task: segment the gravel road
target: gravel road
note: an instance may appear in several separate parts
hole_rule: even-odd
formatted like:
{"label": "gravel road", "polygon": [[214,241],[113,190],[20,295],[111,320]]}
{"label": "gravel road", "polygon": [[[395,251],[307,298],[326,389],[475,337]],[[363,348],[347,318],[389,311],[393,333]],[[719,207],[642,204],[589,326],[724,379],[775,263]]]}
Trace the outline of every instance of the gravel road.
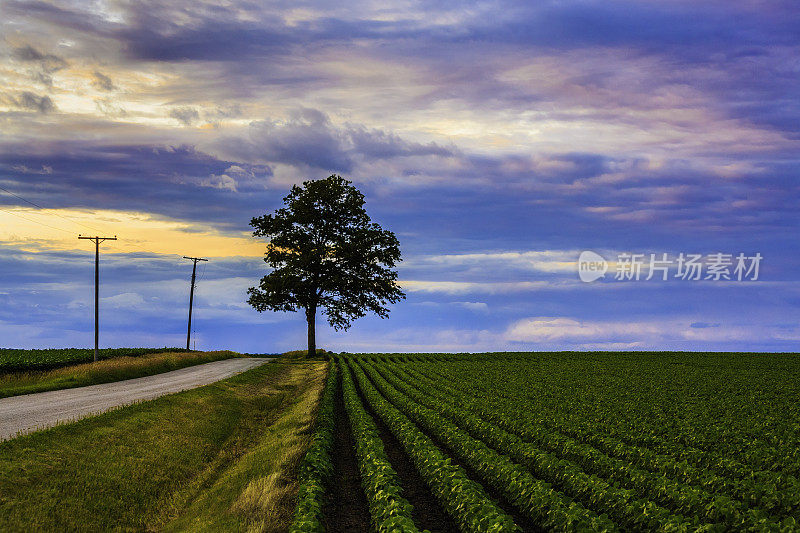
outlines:
{"label": "gravel road", "polygon": [[5,398],[0,398],[0,441],[12,438],[22,433],[28,433],[66,421],[72,421],[116,407],[147,400],[212,383],[256,367],[273,360],[269,358],[234,358],[202,364],[160,374],[116,382],[62,390],[51,391]]}

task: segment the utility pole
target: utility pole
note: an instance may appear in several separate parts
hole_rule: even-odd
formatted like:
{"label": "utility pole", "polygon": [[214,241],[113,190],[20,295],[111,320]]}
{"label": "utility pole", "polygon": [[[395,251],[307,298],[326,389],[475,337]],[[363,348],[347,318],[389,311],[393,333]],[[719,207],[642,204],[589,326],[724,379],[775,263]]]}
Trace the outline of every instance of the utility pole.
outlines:
{"label": "utility pole", "polygon": [[99,244],[104,241],[109,240],[117,240],[117,236],[111,237],[101,237],[97,236],[93,237],[79,235],[78,239],[85,240],[90,240],[94,242],[96,246],[95,263],[95,332],[94,355],[94,362],[97,362],[98,358],[99,330]]}
{"label": "utility pole", "polygon": [[199,258],[191,257],[184,256],[184,259],[188,259],[193,261],[193,269],[191,281],[189,311],[188,319],[187,342],[186,346],[187,352],[190,348],[191,326],[192,317],[193,296],[195,285],[197,261],[208,261],[208,259]]}

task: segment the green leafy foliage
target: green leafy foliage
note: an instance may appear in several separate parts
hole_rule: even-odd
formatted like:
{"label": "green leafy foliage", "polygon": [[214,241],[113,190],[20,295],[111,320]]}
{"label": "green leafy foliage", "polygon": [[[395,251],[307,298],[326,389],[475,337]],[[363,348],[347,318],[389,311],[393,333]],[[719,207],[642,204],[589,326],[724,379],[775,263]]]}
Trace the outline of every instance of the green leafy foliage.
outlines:
{"label": "green leafy foliage", "polygon": [[617,531],[615,524],[606,517],[587,510],[580,504],[554,490],[551,485],[535,478],[523,468],[486,445],[480,440],[473,438],[437,412],[442,405],[435,402],[427,402],[431,409],[424,407],[394,387],[370,365],[363,365],[366,372],[383,395],[419,425],[447,446],[458,458],[482,476],[484,480],[505,496],[517,508],[540,526],[555,531]]}
{"label": "green leafy foliage", "polygon": [[289,529],[290,533],[316,533],[325,531],[323,523],[323,504],[329,481],[334,469],[331,453],[333,448],[335,423],[334,408],[335,395],[338,391],[338,382],[339,366],[335,361],[331,361],[322,397],[318,408],[315,431],[308,449],[300,465],[298,476],[299,483],[298,502],[293,522]]}
{"label": "green leafy foliage", "polygon": [[[486,493],[487,488],[542,531],[800,532],[800,360],[797,356],[768,354],[564,353],[432,354],[369,354],[340,356],[359,387],[349,393],[355,437],[373,470],[380,470],[384,450],[356,391],[393,433],[444,510],[453,517],[461,531],[518,531],[515,523]],[[388,474],[392,494],[397,494],[396,479]],[[364,482],[365,493],[378,492],[375,485]]]}
{"label": "green leafy foliage", "polygon": [[352,321],[371,312],[383,318],[388,316],[387,304],[398,302],[405,296],[396,282],[398,273],[393,269],[402,258],[396,235],[371,221],[364,207],[365,201],[362,193],[348,181],[335,174],[325,179],[306,181],[302,187],[294,185],[284,200],[285,206],[270,214],[252,219],[253,236],[269,238],[269,243],[264,260],[272,270],[260,280],[259,286],[248,289],[248,303],[258,311],[305,311],[309,327],[309,353],[314,351],[314,328],[316,311],[319,307],[336,330],[349,328]]}
{"label": "green leafy foliage", "polygon": [[[618,506],[607,514],[630,529],[637,509],[654,504],[671,514],[662,527],[745,531],[795,530],[800,512],[796,452],[800,427],[795,422],[798,386],[792,376],[797,374],[800,361],[795,356],[737,354],[493,354],[489,356],[447,356],[449,364],[433,363],[434,357],[376,365],[382,374],[423,405],[436,405],[436,410],[474,435],[486,431],[485,441],[528,467],[539,476],[585,503],[576,488],[558,484],[563,469],[597,478],[594,489],[604,489],[603,483],[629,493],[632,506]],[[724,434],[741,442],[743,433],[749,436],[749,444],[733,453],[729,443],[706,436]],[[762,412],[746,422],[729,418],[736,412]],[[714,412],[722,404],[733,411],[725,416]],[[602,497],[587,507],[603,510]],[[762,469],[766,457],[771,457],[770,469]],[[729,431],[728,426],[739,426],[738,432]],[[659,516],[648,509],[647,517]],[[702,449],[692,445],[703,441]],[[724,394],[712,393],[721,388]]]}
{"label": "green leafy foliage", "polygon": [[357,365],[351,367],[363,394],[371,406],[401,443],[433,494],[442,506],[459,525],[462,531],[493,533],[498,532],[515,532],[520,530],[513,520],[494,503],[479,484],[468,478],[463,468],[453,462],[421,431],[403,414],[382,397],[369,381],[361,368]]}
{"label": "green leafy foliage", "polygon": [[[15,349],[0,349],[0,372],[17,372],[47,370],[69,365],[89,362],[93,361],[94,349],[63,348],[65,349],[35,349],[31,350]],[[99,360],[121,357],[134,357],[161,352],[186,352],[184,348],[127,348],[99,349],[98,356]]]}
{"label": "green leafy foliage", "polygon": [[[637,492],[649,497],[655,502],[677,513],[698,517],[713,523],[722,523],[729,527],[743,528],[755,526],[769,520],[768,515],[760,509],[748,509],[745,504],[709,492],[700,487],[692,486],[640,468],[635,464],[612,457],[589,445],[579,442],[572,438],[535,425],[525,423],[526,415],[510,405],[507,412],[502,413],[488,409],[483,405],[469,398],[462,400],[457,408],[450,400],[453,396],[440,392],[438,402],[426,397],[420,400],[427,405],[433,403],[453,418],[465,418],[463,407],[466,402],[471,412],[477,414],[486,422],[497,424],[493,432],[506,430],[512,433],[511,439],[518,437],[525,441],[531,442],[546,451],[567,459],[587,472],[610,481],[634,488]],[[472,418],[472,425],[488,427],[486,423]],[[418,392],[411,387],[412,395],[420,399]]]}
{"label": "green leafy foliage", "polygon": [[411,518],[412,508],[408,501],[403,497],[398,478],[387,457],[375,423],[365,410],[357,393],[349,370],[344,369],[342,376],[343,384],[344,403],[351,423],[353,435],[356,443],[356,451],[363,488],[368,501],[374,528],[381,533],[414,533],[419,531]]}

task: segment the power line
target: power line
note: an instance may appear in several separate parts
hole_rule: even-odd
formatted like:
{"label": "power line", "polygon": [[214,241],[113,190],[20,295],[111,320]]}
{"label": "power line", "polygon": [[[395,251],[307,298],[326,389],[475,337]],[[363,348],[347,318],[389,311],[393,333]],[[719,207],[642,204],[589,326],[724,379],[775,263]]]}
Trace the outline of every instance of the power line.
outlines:
{"label": "power line", "polygon": [[208,264],[209,263],[205,263],[204,262],[203,267],[199,280],[198,279],[197,285],[199,285],[199,282],[203,281],[205,274],[206,268]]}
{"label": "power line", "polygon": [[41,206],[18,195],[9,190],[2,187],[0,187],[0,191],[1,190],[27,203],[34,206],[43,209],[45,208]]}
{"label": "power line", "polygon": [[17,213],[0,208],[0,210],[12,215],[31,222],[60,231],[71,234],[74,234],[74,232],[70,231],[47,224],[36,220],[25,217]]}
{"label": "power line", "polygon": [[[46,208],[15,193],[3,187],[0,187],[0,191],[1,190],[33,206],[43,210],[54,211],[54,209],[50,208]],[[92,230],[95,231],[104,231],[91,226],[82,223],[70,217],[67,217],[58,213],[59,212],[55,212],[51,213],[63,219]]]}
{"label": "power line", "polygon": [[[98,232],[105,232],[105,231],[83,223],[59,213],[55,209],[45,207],[37,203],[27,199],[1,186],[0,190],[30,205],[42,210],[51,211],[53,215],[73,223]],[[74,234],[74,232],[35,220],[5,209],[0,208],[0,210],[17,217],[65,233]],[[174,256],[178,259],[181,258],[180,254],[168,254],[155,252],[144,248],[136,244],[126,242],[126,246],[135,248],[139,252],[151,255],[160,256]],[[118,253],[125,253],[119,246],[111,245],[106,245]],[[201,277],[201,281],[204,276],[205,270],[205,264]]]}
{"label": "power line", "polygon": [[[126,246],[135,248],[138,252],[158,256],[174,256],[177,258],[181,258],[180,254],[168,253],[170,254],[154,252],[146,249],[138,245],[131,243],[127,242]],[[110,245],[112,249],[116,250],[116,253],[127,253],[118,246]]]}
{"label": "power line", "polygon": [[[75,232],[58,227],[24,216],[9,210],[0,208],[0,211],[7,213],[11,215],[27,221],[65,233],[72,235],[74,235]],[[182,257],[178,254],[161,254],[147,250],[135,244],[127,244],[139,250],[138,251],[152,255],[173,255],[179,258]],[[117,251],[117,253],[126,253],[118,247],[112,245],[111,248]],[[39,209],[47,209],[41,207]]]}
{"label": "power line", "polygon": [[[3,187],[0,187],[1,190],[39,209],[47,211],[52,211],[52,214],[75,224],[97,231],[102,231],[97,228],[82,223],[69,217],[64,216],[56,212],[53,208],[48,208],[27,199]],[[24,220],[66,233],[71,234],[75,232],[39,221],[5,209],[0,208],[0,210]],[[127,243],[127,246],[135,248],[140,252],[152,255],[174,255],[179,258],[182,257],[178,254],[161,254],[151,251],[132,243]],[[118,246],[109,246],[114,250],[120,253],[124,253]]]}
{"label": "power line", "polygon": [[[117,237],[84,236],[79,234],[78,239],[90,240],[95,243],[95,330],[94,362],[98,360],[99,334],[99,244],[106,241],[118,241]],[[201,282],[204,278],[208,259],[183,256],[183,259],[189,259],[193,261],[193,268],[190,294],[189,317],[187,332],[187,351],[190,347],[191,336],[194,330],[192,326],[192,312],[194,291],[196,286],[196,273],[198,260],[204,262],[200,278]],[[60,214],[54,210],[43,206],[27,199],[1,186],[0,190],[40,210],[51,211],[57,216],[72,223],[97,231],[101,230]],[[5,209],[0,208],[4,212],[30,222],[62,232],[75,235],[71,231],[36,220]],[[155,256],[164,255],[182,257],[178,254],[161,254],[147,250],[140,246],[130,243],[129,245],[144,253]],[[116,246],[110,245],[112,249],[116,249],[120,253],[125,253]]]}
{"label": "power line", "polygon": [[[45,211],[51,211],[53,215],[86,228],[99,232],[104,231],[92,226],[85,224],[74,219],[60,214],[55,209],[45,207],[9,190],[4,187],[0,186],[0,190],[32,206]],[[33,219],[5,209],[0,208],[0,210],[7,213],[27,221],[59,231],[73,235],[74,232]],[[136,251],[153,256],[163,256],[174,257],[178,260],[182,258],[181,254],[155,252],[144,248],[136,244],[126,241],[125,246],[129,248],[134,248]],[[108,244],[106,245],[113,251],[110,253],[127,253],[120,246]],[[205,265],[201,274],[200,281],[205,277]]]}
{"label": "power line", "polygon": [[[39,209],[52,212],[52,214],[70,222],[95,231],[105,231],[78,221],[70,217],[65,216],[57,212],[52,208],[48,208],[25,198],[1,186],[0,190]],[[73,232],[31,219],[10,211],[4,209],[0,209],[1,210],[18,217],[56,230],[72,234]],[[180,254],[160,254],[147,250],[140,246],[127,242],[127,246],[136,248],[138,251],[153,255],[174,255],[179,258]],[[125,253],[119,247],[111,245],[111,248],[121,253]]]}
{"label": "power line", "polygon": [[[52,212],[52,214],[70,222],[95,231],[104,231],[95,227],[87,225],[72,218],[62,215],[52,208],[48,208],[25,198],[1,186],[0,190],[26,203],[39,209]],[[32,222],[67,233],[73,234],[73,232],[60,228],[32,219],[23,216],[13,212],[0,208],[0,210],[28,221]],[[152,252],[134,244],[128,244],[142,252],[154,255],[161,255],[154,252]],[[117,246],[111,246],[112,249],[122,252]],[[181,257],[177,254],[173,254],[179,257]]]}

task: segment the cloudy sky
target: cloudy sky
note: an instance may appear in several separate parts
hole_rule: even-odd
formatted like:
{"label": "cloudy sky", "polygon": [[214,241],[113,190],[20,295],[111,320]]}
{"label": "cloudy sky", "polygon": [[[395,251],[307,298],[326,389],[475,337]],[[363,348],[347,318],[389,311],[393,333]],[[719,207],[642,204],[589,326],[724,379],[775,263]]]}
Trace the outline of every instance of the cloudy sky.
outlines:
{"label": "cloudy sky", "polygon": [[[409,298],[394,306],[390,319],[363,318],[344,333],[319,324],[318,345],[347,351],[454,351],[590,349],[796,350],[800,336],[800,247],[797,240],[800,193],[800,16],[795,0],[649,0],[444,2],[66,1],[0,1],[0,345],[8,347],[88,346],[92,343],[93,248],[77,234],[117,235],[120,240],[102,244],[102,346],[180,346],[183,342],[191,265],[182,255],[203,256],[196,298],[196,347],[270,353],[304,346],[303,315],[259,313],[247,307],[245,290],[265,274],[264,243],[249,236],[249,218],[276,209],[292,184],[337,173],[352,180],[366,195],[369,215],[399,236],[404,258],[398,275]],[[733,254],[729,279],[681,279],[676,266],[647,280],[649,257],[682,254],[700,254],[707,269],[711,253]],[[593,250],[611,262],[606,276],[589,284],[579,280],[577,260],[581,251]],[[615,279],[624,253],[643,255],[642,279]],[[757,279],[735,279],[735,256],[762,256]]]}

